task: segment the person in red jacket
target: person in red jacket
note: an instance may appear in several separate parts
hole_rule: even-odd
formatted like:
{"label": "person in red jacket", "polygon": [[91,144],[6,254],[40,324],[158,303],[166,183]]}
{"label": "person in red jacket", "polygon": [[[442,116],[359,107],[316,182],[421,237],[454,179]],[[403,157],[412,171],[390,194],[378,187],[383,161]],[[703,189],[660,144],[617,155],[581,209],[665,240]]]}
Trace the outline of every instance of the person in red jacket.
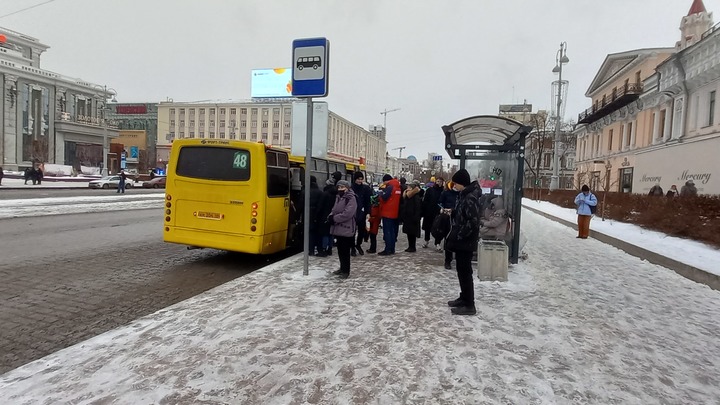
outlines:
{"label": "person in red jacket", "polygon": [[382,177],[383,183],[383,190],[380,199],[380,214],[382,219],[383,237],[385,244],[385,249],[377,254],[381,255],[390,255],[395,254],[395,246],[397,239],[397,223],[398,219],[400,202],[402,195],[401,187],[399,181],[388,174]]}

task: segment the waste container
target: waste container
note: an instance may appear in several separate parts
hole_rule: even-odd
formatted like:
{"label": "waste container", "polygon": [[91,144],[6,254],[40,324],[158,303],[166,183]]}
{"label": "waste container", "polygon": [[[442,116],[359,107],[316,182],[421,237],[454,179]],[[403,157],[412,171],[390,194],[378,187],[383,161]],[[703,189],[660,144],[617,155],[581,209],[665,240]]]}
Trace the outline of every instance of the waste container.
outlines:
{"label": "waste container", "polygon": [[507,281],[508,277],[508,247],[504,241],[488,240],[480,240],[478,247],[477,273],[480,281]]}

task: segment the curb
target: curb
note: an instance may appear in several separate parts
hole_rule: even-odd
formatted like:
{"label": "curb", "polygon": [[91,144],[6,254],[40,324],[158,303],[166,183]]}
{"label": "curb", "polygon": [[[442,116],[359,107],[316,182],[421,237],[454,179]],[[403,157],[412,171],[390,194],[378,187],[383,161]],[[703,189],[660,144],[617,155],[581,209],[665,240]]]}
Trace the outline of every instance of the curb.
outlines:
{"label": "curb", "polygon": [[[712,289],[716,290],[720,290],[720,276],[708,272],[648,250],[600,232],[590,229],[590,237],[615,247],[633,256],[646,260],[651,263],[665,267],[692,281],[706,285]],[[549,219],[577,230],[577,224],[554,216],[522,204],[523,208]]]}

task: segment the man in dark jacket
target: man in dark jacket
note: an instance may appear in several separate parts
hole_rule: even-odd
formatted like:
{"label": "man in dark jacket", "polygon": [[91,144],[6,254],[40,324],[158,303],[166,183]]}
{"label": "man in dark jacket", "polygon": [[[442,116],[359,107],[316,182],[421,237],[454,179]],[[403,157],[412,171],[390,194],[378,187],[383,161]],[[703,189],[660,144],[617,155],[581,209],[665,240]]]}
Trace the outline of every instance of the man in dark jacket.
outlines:
{"label": "man in dark jacket", "polygon": [[428,188],[425,192],[422,203],[422,210],[423,218],[422,229],[425,231],[423,248],[427,248],[430,240],[433,223],[440,210],[440,204],[439,206],[440,197],[443,191],[444,181],[442,178],[437,178],[435,181],[433,186]]}
{"label": "man in dark jacket", "polygon": [[310,214],[309,222],[310,234],[310,239],[309,254],[314,255],[317,249],[318,254],[322,252],[322,233],[320,232],[320,228],[324,220],[321,213],[323,206],[323,191],[320,191],[316,176],[311,176],[310,185]]}
{"label": "man in dark jacket", "polygon": [[362,172],[359,171],[354,173],[353,180],[352,189],[355,195],[357,204],[356,220],[357,224],[357,240],[351,251],[351,256],[356,256],[356,252],[364,256],[364,251],[362,247],[362,242],[367,238],[367,222],[370,212],[371,204],[370,202],[372,191],[370,187],[364,183],[364,176]]}
{"label": "man in dark jacket", "polygon": [[419,181],[413,181],[403,194],[403,207],[402,215],[403,222],[402,231],[407,235],[409,247],[404,252],[416,252],[416,241],[421,235],[421,228],[420,223],[422,216],[422,201],[420,195],[421,188]]}
{"label": "man in dark jacket", "polygon": [[477,250],[480,226],[480,214],[477,194],[478,186],[477,182],[471,182],[470,175],[464,168],[454,174],[452,180],[455,188],[459,193],[456,206],[451,215],[453,225],[446,243],[446,249],[455,252],[457,272],[461,291],[459,298],[448,302],[448,306],[452,307],[452,313],[456,315],[472,315],[476,314],[474,299],[474,289],[472,263],[473,252]]}

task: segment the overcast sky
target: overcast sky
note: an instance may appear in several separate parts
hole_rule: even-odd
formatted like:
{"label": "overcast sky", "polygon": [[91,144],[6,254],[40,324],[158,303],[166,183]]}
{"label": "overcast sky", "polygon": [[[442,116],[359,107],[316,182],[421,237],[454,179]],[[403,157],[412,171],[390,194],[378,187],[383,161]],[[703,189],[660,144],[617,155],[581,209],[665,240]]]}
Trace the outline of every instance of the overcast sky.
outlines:
{"label": "overcast sky", "polygon": [[[41,68],[116,88],[119,102],[157,102],[169,97],[177,101],[249,98],[251,69],[290,66],[292,39],[323,36],[331,41],[329,109],[363,127],[382,123],[381,110],[401,108],[388,115],[388,151],[397,157],[396,147],[407,146],[402,156],[415,155],[422,161],[430,151],[444,152],[441,126],[472,115],[497,114],[498,104],[527,102],[540,109],[549,109],[556,54],[561,41],[567,41],[570,63],[564,67],[563,77],[570,81],[566,119],[577,119],[577,114],[591,104],[584,94],[607,54],[639,48],[674,46],[679,37],[680,18],[687,14],[693,0],[397,0],[330,1],[310,0],[58,0],[0,20],[0,26],[34,36],[51,47],[42,57]],[[48,0],[0,0],[0,16]],[[720,12],[720,0],[704,0],[707,10]]]}

